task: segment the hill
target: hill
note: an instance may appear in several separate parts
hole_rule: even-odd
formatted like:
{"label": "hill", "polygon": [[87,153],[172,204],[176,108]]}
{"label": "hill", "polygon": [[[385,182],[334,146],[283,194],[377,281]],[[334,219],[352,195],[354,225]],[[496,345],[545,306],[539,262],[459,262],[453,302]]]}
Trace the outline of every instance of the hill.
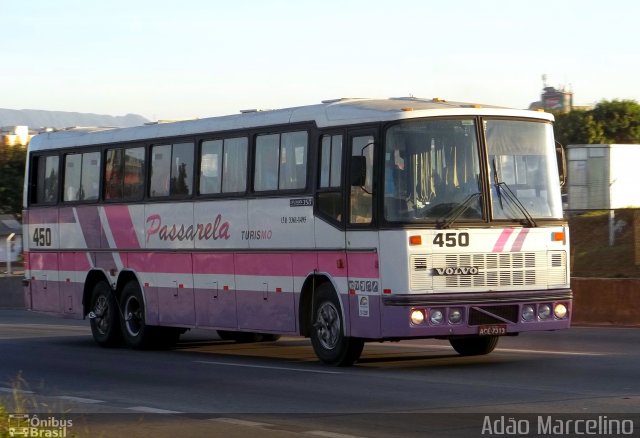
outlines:
{"label": "hill", "polygon": [[63,128],[77,126],[114,127],[125,127],[138,126],[150,121],[140,115],[132,114],[121,116],[103,115],[88,113],[24,109],[22,110],[4,109],[0,108],[0,126],[26,125],[31,129],[35,129],[47,127],[56,128]]}

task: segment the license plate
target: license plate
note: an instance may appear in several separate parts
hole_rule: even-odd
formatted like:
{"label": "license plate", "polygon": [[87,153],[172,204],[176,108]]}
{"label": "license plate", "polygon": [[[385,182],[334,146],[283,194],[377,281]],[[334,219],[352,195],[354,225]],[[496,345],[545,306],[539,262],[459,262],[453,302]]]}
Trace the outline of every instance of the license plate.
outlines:
{"label": "license plate", "polygon": [[506,335],[507,331],[507,325],[480,325],[478,334],[481,336],[497,336]]}

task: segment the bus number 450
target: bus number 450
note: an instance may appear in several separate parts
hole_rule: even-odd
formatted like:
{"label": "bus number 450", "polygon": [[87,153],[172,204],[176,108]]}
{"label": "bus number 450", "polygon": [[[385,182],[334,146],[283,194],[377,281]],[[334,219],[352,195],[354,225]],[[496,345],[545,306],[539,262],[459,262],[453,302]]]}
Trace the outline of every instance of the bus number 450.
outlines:
{"label": "bus number 450", "polygon": [[446,246],[447,247],[457,247],[455,246],[465,247],[469,246],[469,234],[465,232],[461,233],[437,233],[434,238],[433,245],[436,245],[440,247]]}
{"label": "bus number 450", "polygon": [[51,233],[51,229],[49,228],[38,227],[34,229],[33,237],[32,239],[35,246],[51,246],[52,242]]}

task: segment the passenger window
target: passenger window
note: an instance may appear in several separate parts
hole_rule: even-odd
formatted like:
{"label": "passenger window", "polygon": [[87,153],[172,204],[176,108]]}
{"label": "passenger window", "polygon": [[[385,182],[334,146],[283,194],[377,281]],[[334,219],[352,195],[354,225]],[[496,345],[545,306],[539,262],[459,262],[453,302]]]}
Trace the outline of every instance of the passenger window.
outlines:
{"label": "passenger window", "polygon": [[248,141],[246,137],[207,141],[203,142],[201,148],[200,179],[199,194],[231,193],[244,192],[246,188],[247,151]]}
{"label": "passenger window", "polygon": [[303,189],[306,185],[307,154],[308,148],[308,133],[303,131],[289,133],[262,135],[257,137],[256,146],[254,180],[254,191],[262,191]]}
{"label": "passenger window", "polygon": [[91,152],[80,154],[68,154],[65,158],[64,189],[64,193],[63,200],[67,202],[78,201],[86,201],[97,200],[99,196],[100,160],[100,152]]}
{"label": "passenger window", "polygon": [[55,203],[58,199],[58,185],[59,157],[57,156],[48,156],[44,157],[37,157],[34,161],[36,168],[36,203]]}
{"label": "passenger window", "polygon": [[133,200],[141,199],[143,195],[144,179],[144,147],[125,149],[120,148],[107,150],[106,157],[104,187],[104,198],[108,200],[126,199]]}
{"label": "passenger window", "polygon": [[152,146],[152,150],[150,196],[154,197],[171,196],[178,196],[178,197],[191,195],[193,191],[193,163],[194,157],[193,150],[194,148],[192,143],[180,143],[180,144]]}

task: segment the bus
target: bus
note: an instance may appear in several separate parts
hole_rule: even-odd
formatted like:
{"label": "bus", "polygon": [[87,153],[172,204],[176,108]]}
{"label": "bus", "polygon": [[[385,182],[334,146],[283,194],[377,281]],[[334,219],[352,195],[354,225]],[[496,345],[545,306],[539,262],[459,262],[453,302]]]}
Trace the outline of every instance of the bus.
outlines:
{"label": "bus", "polygon": [[216,329],[222,339],[240,342],[274,341],[283,335],[308,337],[320,362],[347,367],[358,360],[366,342],[430,338],[446,339],[460,355],[490,354],[501,336],[514,336],[524,332],[566,329],[571,325],[572,295],[569,283],[569,231],[562,212],[561,193],[564,165],[553,137],[553,115],[542,112],[411,97],[383,99],[346,98],[278,110],[247,110],[233,115],[119,129],[76,128],[36,135],[29,144],[24,193],[25,301],[29,310],[88,320],[96,343],[105,347],[125,344],[135,349],[171,347],[185,331],[195,328]]}

